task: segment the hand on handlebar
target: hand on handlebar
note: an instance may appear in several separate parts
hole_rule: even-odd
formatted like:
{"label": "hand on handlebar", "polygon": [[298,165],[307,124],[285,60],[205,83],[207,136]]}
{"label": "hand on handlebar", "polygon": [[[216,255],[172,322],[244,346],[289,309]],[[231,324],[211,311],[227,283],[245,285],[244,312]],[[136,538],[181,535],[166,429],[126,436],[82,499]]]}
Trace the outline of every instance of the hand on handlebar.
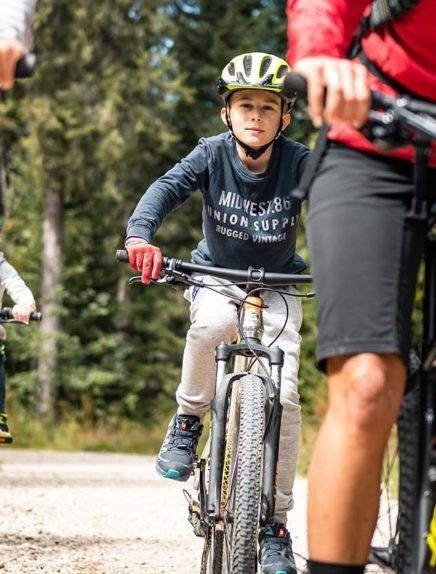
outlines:
{"label": "hand on handlebar", "polygon": [[19,320],[27,324],[29,323],[31,313],[36,310],[36,306],[27,304],[16,304],[12,309],[12,317],[17,320]]}
{"label": "hand on handlebar", "polygon": [[368,84],[368,73],[365,67],[358,62],[340,58],[321,56],[303,58],[296,62],[292,70],[306,78],[308,85],[308,96],[309,112],[315,126],[320,128],[324,119],[327,123],[338,122],[350,122],[356,127],[360,127],[366,122],[370,106],[371,96]]}
{"label": "hand on handlebar", "polygon": [[141,272],[141,281],[145,284],[150,284],[151,280],[158,280],[162,267],[162,254],[159,248],[150,244],[144,240],[138,240],[138,242],[126,246],[129,258],[130,267]]}
{"label": "hand on handlebar", "polygon": [[1,37],[0,40],[0,90],[9,90],[13,87],[15,78],[15,73],[17,62],[25,55],[26,50],[22,43],[12,38]]}

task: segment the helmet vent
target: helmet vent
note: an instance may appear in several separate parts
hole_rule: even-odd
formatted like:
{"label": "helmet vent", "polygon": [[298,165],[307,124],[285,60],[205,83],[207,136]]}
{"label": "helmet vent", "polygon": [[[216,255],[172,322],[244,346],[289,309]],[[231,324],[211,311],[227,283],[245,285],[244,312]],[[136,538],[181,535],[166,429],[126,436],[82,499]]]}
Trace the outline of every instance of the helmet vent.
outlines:
{"label": "helmet vent", "polygon": [[264,76],[268,70],[270,66],[272,61],[271,57],[268,56],[263,58],[260,69],[260,77]]}
{"label": "helmet vent", "polygon": [[289,68],[287,68],[289,67],[284,65],[280,67],[277,73],[277,78],[280,79],[285,76]]}
{"label": "helmet vent", "polygon": [[231,62],[228,66],[227,70],[230,76],[234,76],[235,72],[235,66],[234,62]]}
{"label": "helmet vent", "polygon": [[244,71],[247,77],[249,77],[251,73],[252,67],[252,58],[250,55],[246,55],[243,59],[243,63]]}

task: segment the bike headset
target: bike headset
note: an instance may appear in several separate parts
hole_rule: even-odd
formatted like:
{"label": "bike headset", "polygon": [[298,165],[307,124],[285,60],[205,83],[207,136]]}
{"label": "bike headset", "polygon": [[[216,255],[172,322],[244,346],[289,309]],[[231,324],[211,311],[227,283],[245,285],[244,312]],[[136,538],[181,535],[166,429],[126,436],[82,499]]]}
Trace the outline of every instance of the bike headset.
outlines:
{"label": "bike headset", "polygon": [[[291,110],[296,98],[296,93],[289,95],[283,93],[284,80],[287,73],[291,70],[286,61],[273,55],[260,52],[244,53],[235,57],[225,66],[220,77],[217,82],[217,92],[224,99],[226,114],[226,121],[232,135],[245,152],[247,156],[253,159],[258,159],[278,138],[282,131],[282,121],[283,115]],[[269,91],[279,94],[281,101],[280,125],[273,140],[257,149],[250,147],[237,138],[233,130],[230,118],[230,100],[233,93],[246,89],[253,89]]]}

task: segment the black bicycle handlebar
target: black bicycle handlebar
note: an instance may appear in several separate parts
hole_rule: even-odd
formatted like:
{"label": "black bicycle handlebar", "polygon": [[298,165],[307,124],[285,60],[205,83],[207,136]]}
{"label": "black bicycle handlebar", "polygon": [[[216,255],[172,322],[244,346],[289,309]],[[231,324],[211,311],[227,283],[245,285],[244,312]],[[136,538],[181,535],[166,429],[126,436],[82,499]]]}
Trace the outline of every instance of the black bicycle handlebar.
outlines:
{"label": "black bicycle handlebar", "polygon": [[[371,106],[371,110],[379,110],[390,111],[395,114],[395,119],[405,126],[407,126],[416,132],[432,139],[436,139],[436,104],[422,100],[412,98],[408,95],[388,96],[376,91],[372,91],[371,94],[372,101]],[[285,77],[283,91],[285,95],[290,96],[296,92],[303,94],[307,94],[307,82],[305,78],[293,72],[289,72]]]}
{"label": "black bicycle handlebar", "polygon": [[283,91],[284,97],[291,97],[296,92],[302,94],[307,94],[307,83],[306,79],[302,76],[294,72],[288,72],[285,77]]}
{"label": "black bicycle handlebar", "polygon": [[[266,272],[262,269],[255,269],[251,268],[242,270],[200,265],[188,262],[175,258],[163,257],[163,269],[168,272],[175,271],[191,274],[211,275],[217,277],[234,281],[256,283],[260,283],[268,285],[308,284],[312,283],[312,276],[308,274],[290,274],[270,272]],[[116,260],[120,262],[128,262],[128,254],[126,250],[117,250],[116,255]]]}
{"label": "black bicycle handlebar", "polygon": [[15,73],[15,77],[18,79],[27,78],[31,77],[34,73],[36,68],[36,56],[32,53],[28,53],[17,62]]}
{"label": "black bicycle handlebar", "polygon": [[[10,307],[0,308],[0,321],[15,320],[15,319],[12,314],[12,308]],[[40,312],[32,312],[30,315],[29,320],[32,321],[41,321],[42,319],[42,313]],[[20,323],[22,321],[16,320]]]}
{"label": "black bicycle handlebar", "polygon": [[[436,104],[422,100],[415,99],[408,96],[401,95],[397,96],[388,96],[376,91],[372,91],[372,108],[381,108],[387,110],[393,107],[407,108],[410,112],[418,114],[426,114],[436,116]],[[300,75],[293,72],[288,72],[285,77],[283,91],[285,96],[290,96],[294,93],[307,94],[307,82],[305,78]]]}

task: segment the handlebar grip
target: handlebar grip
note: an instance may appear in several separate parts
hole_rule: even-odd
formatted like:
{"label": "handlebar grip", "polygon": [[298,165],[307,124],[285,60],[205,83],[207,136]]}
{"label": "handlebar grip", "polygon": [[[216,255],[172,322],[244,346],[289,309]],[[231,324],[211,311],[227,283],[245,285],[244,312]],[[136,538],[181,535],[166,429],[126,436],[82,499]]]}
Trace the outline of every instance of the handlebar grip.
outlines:
{"label": "handlebar grip", "polygon": [[32,53],[28,53],[17,62],[15,73],[15,77],[18,79],[31,77],[34,73],[36,68],[36,56]]}
{"label": "handlebar grip", "polygon": [[292,97],[296,91],[302,94],[307,94],[307,83],[306,79],[302,76],[294,72],[288,72],[286,75],[284,80],[283,93],[286,97]]}
{"label": "handlebar grip", "polygon": [[120,249],[116,251],[116,260],[119,262],[129,262],[129,258],[127,250],[121,249]]}
{"label": "handlebar grip", "polygon": [[[0,309],[0,317],[3,319],[14,319],[12,312],[12,307],[5,307]],[[32,312],[30,315],[29,320],[32,321],[41,321],[42,319],[42,313],[40,312]]]}

